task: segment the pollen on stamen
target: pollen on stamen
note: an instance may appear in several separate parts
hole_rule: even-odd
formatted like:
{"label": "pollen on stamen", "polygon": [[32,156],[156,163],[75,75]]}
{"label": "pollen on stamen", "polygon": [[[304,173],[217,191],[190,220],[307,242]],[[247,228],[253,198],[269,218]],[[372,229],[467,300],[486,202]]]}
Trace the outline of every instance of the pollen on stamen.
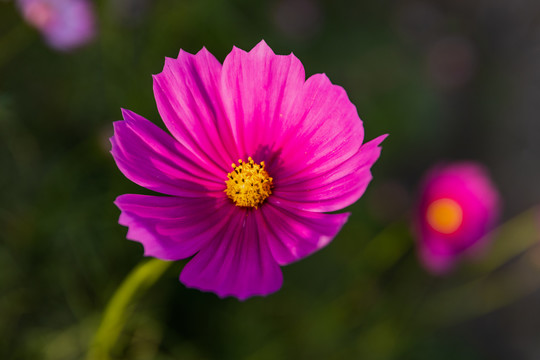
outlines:
{"label": "pollen on stamen", "polygon": [[232,164],[233,171],[227,174],[227,178],[226,182],[227,188],[224,190],[229,198],[238,206],[243,207],[253,207],[256,209],[272,194],[273,180],[265,169],[265,164],[263,160],[260,164],[256,164],[251,157],[248,157],[248,163],[244,162],[239,158],[238,165]]}

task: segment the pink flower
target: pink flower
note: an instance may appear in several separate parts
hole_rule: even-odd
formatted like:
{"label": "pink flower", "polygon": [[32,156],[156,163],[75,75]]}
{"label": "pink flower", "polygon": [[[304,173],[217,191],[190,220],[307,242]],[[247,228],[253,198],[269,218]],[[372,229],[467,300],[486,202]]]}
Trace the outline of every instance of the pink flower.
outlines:
{"label": "pink flower", "polygon": [[478,164],[470,162],[436,166],[427,173],[420,192],[420,199],[416,215],[415,228],[418,240],[419,257],[426,269],[435,274],[442,274],[451,270],[460,257],[467,255],[471,255],[486,244],[488,232],[493,229],[499,213],[499,194],[490,180],[486,170]]}
{"label": "pink flower", "polygon": [[351,214],[325,214],[347,207],[361,197],[371,179],[370,169],[380,154],[380,145],[385,135],[363,145],[364,129],[355,109],[343,88],[332,84],[324,74],[316,74],[305,80],[303,64],[293,55],[276,56],[263,40],[248,53],[235,47],[222,64],[204,48],[194,56],[181,50],[177,59],[167,58],[162,73],[154,76],[154,92],[159,112],[172,137],[144,118],[128,110],[123,110],[124,121],[114,122],[115,134],[111,139],[113,156],[120,170],[136,184],[169,196],[125,195],[117,197],[116,204],[122,212],[119,223],[129,227],[127,238],[142,243],[146,255],[166,260],[176,260],[194,256],[183,269],[179,279],[187,286],[213,292],[221,297],[234,296],[240,299],[272,293],[281,288],[282,278],[280,267],[303,258],[328,244],[336,235]]}
{"label": "pink flower", "polygon": [[28,23],[41,31],[49,45],[57,50],[68,51],[85,44],[92,40],[96,34],[95,25],[95,18],[92,5],[86,0],[18,0],[18,4],[23,16]]}

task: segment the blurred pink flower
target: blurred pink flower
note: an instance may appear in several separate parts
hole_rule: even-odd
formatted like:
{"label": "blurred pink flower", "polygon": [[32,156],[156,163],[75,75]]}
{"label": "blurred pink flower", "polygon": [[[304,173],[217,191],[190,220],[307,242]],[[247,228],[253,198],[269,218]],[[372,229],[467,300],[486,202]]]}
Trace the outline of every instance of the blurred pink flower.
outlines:
{"label": "blurred pink flower", "polygon": [[47,43],[52,47],[58,50],[64,51],[68,51],[83,45],[87,43],[93,39],[96,33],[94,12],[92,4],[86,0],[17,0],[18,4],[23,16],[28,23],[41,31]]}
{"label": "blurred pink flower", "polygon": [[486,171],[481,165],[471,162],[462,162],[445,165],[440,165],[433,168],[426,175],[421,188],[419,203],[415,219],[415,229],[418,242],[419,258],[427,270],[435,274],[443,274],[451,270],[462,256],[471,255],[488,241],[486,235],[493,227],[498,217],[499,209],[499,196]]}
{"label": "blurred pink flower", "polygon": [[354,105],[350,102],[344,89],[331,83],[324,74],[316,74],[306,80],[303,65],[294,55],[276,56],[263,40],[249,52],[234,47],[222,65],[204,48],[194,56],[181,50],[177,59],[167,58],[162,73],[154,76],[154,92],[159,113],[172,136],[144,118],[128,110],[123,110],[124,121],[114,122],[115,134],[111,139],[113,156],[120,170],[136,184],[170,196],[120,195],[115,202],[122,212],[119,223],[129,227],[127,238],[142,243],[146,255],[166,260],[178,260],[194,256],[183,269],[179,279],[187,286],[213,292],[221,297],[234,296],[240,299],[272,293],[281,287],[282,275],[279,265],[286,265],[307,256],[328,244],[336,235],[349,217],[349,213],[327,214],[352,204],[361,197],[371,179],[370,169],[379,156],[384,135],[363,145],[364,130]]}

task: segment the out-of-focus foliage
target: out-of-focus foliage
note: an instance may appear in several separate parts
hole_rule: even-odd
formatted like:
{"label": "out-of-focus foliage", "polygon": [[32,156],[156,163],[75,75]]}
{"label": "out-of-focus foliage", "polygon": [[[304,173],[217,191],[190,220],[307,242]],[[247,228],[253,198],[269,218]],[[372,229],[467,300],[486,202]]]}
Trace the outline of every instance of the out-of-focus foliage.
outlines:
{"label": "out-of-focus foliage", "polygon": [[539,248],[520,252],[538,240],[535,213],[528,213],[504,225],[494,247],[483,262],[467,266],[448,278],[432,278],[418,266],[407,221],[419,178],[430,165],[442,159],[475,159],[489,167],[504,200],[504,222],[540,201],[539,135],[540,3],[534,0],[516,1],[332,1],[298,0],[269,2],[200,0],[101,0],[96,2],[99,32],[95,42],[72,53],[59,53],[47,47],[38,33],[23,22],[12,1],[0,1],[0,317],[0,359],[83,359],[106,305],[120,283],[142,258],[142,246],[125,240],[126,229],[117,224],[118,211],[112,203],[117,194],[145,192],[122,176],[108,153],[112,122],[120,118],[120,107],[128,108],[161,125],[153,98],[151,74],[160,72],[165,56],[176,56],[180,48],[194,53],[204,45],[222,61],[233,45],[247,50],[264,38],[277,53],[294,52],[303,62],[307,75],[324,71],[334,83],[344,86],[364,122],[367,140],[381,133],[390,133],[374,171],[374,179],[364,197],[350,209],[354,213],[344,229],[330,246],[302,262],[284,268],[284,287],[274,295],[240,302],[185,288],[176,280],[183,263],[176,262],[132,310],[113,353],[119,359],[282,359],[295,358],[334,359],[537,359],[539,354],[540,312],[538,308]]}

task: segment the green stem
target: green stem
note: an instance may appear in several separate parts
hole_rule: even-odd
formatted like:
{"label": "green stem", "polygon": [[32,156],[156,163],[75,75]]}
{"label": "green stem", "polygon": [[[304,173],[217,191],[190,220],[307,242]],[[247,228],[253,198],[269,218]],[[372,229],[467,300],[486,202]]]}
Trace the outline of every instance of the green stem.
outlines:
{"label": "green stem", "polygon": [[111,351],[115,345],[129,316],[133,310],[135,303],[134,299],[138,295],[143,293],[151,287],[162,275],[172,263],[163,261],[158,259],[152,259],[143,262],[133,269],[116,291],[109,302],[104,312],[101,324],[96,332],[93,340],[87,355],[87,360],[106,360],[111,358]]}

